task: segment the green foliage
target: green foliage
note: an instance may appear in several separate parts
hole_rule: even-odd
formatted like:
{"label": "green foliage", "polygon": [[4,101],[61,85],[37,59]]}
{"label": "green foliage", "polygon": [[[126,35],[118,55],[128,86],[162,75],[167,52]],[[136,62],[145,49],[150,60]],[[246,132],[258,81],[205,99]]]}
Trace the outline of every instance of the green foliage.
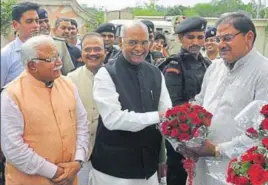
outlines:
{"label": "green foliage", "polygon": [[12,7],[16,2],[16,0],[4,0],[6,1],[1,1],[1,34],[6,37],[7,36],[9,35],[11,26],[9,25],[11,25],[12,17]]}
{"label": "green foliage", "polygon": [[86,24],[87,31],[94,31],[100,24],[104,23],[104,13],[103,9],[99,9],[94,7],[84,7],[85,10],[89,12],[92,16],[91,15],[91,20],[88,22]]}
{"label": "green foliage", "polygon": [[225,13],[230,12],[235,12],[239,11],[248,14],[250,17],[255,18],[257,17],[257,7],[259,6],[259,18],[268,18],[268,11],[266,6],[266,8],[262,5],[258,5],[253,1],[249,3],[244,4],[242,0],[212,0],[208,3],[200,3],[196,4],[192,7],[187,7],[180,5],[169,7],[157,6],[156,4],[159,0],[149,0],[149,3],[145,3],[137,7],[132,8],[133,14],[135,16],[175,16],[179,15],[190,16],[215,17],[218,17]]}

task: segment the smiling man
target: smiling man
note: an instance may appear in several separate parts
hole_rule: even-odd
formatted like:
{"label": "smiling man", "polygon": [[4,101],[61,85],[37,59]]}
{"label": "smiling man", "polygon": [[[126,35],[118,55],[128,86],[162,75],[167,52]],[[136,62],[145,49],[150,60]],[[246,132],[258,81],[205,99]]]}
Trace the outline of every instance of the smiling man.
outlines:
{"label": "smiling man", "polygon": [[218,45],[216,42],[216,35],[217,31],[216,27],[208,27],[205,33],[205,42],[204,46],[206,51],[205,56],[206,57],[210,60],[212,61],[213,60],[217,58],[219,58],[219,54]]}
{"label": "smiling man", "polygon": [[94,77],[100,67],[102,67],[105,56],[105,52],[104,43],[102,36],[97,33],[93,32],[91,33],[87,33],[83,38],[81,42],[82,46],[82,60],[85,64],[85,65],[68,74],[68,76],[76,85],[78,89],[79,94],[87,112],[87,116],[89,123],[90,137],[89,152],[87,158],[87,162],[84,164],[83,169],[79,172],[78,176],[79,180],[79,185],[92,185],[88,183],[91,182],[91,176],[89,176],[90,172],[92,168],[91,162],[89,161],[94,146],[99,114],[95,102],[93,98],[93,87]]}
{"label": "smiling man", "polygon": [[61,74],[62,61],[60,60],[59,55],[53,40],[50,36],[44,35],[31,38],[24,43],[21,48],[22,58],[26,66],[26,70],[16,79],[7,85],[1,95],[1,141],[3,152],[6,158],[6,185],[13,185],[17,184],[24,185],[53,185],[60,184],[77,185],[77,173],[86,157],[89,139],[87,115],[79,96],[76,88],[73,83]]}
{"label": "smiling man", "polygon": [[115,61],[107,64],[99,70],[95,77],[94,84],[93,94],[101,116],[98,126],[96,140],[92,155],[93,175],[93,185],[159,185],[157,175],[162,137],[155,124],[160,122],[161,118],[166,110],[171,107],[171,102],[168,94],[163,75],[157,68],[145,61],[145,58],[149,50],[149,34],[147,28],[143,23],[135,21],[123,26],[122,45],[122,52]]}
{"label": "smiling man", "polygon": [[201,105],[207,110],[213,114],[213,117],[208,138],[211,141],[216,144],[214,146],[206,147],[197,151],[200,157],[215,157],[215,163],[207,162],[205,158],[199,158],[196,168],[196,174],[194,180],[194,184],[207,185],[221,185],[226,184],[220,182],[208,175],[210,173],[217,173],[225,174],[228,164],[230,160],[225,153],[226,149],[233,140],[237,140],[241,133],[237,132],[236,125],[235,116],[239,113],[250,103],[255,100],[268,100],[268,59],[263,56],[255,49],[254,44],[257,36],[255,27],[251,19],[242,13],[230,13],[220,18],[217,23],[217,31],[216,40],[218,44],[221,58],[216,60],[212,64],[207,71],[204,77],[201,92],[195,98],[195,103]]}
{"label": "smiling man", "polygon": [[[206,59],[202,57],[200,51],[204,44],[205,40],[205,31],[207,22],[205,19],[198,17],[191,17],[183,20],[176,31],[178,38],[182,45],[182,48],[179,54],[167,58],[166,62],[169,63],[164,70],[164,73],[168,90],[172,101],[173,106],[179,105],[187,102],[200,92],[204,74],[205,74],[207,68],[211,62]],[[182,161],[183,157],[173,149],[169,142],[166,142],[167,152],[167,184],[172,185],[185,184],[187,175],[182,165]]]}

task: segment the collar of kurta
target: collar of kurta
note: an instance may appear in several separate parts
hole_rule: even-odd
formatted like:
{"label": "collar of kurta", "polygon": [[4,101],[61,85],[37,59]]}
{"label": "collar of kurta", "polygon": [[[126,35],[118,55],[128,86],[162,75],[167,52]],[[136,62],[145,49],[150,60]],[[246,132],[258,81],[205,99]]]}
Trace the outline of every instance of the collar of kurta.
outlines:
{"label": "collar of kurta", "polygon": [[[246,64],[246,63],[250,61],[253,62],[250,60],[254,60],[255,55],[256,57],[257,51],[255,48],[252,48],[252,50],[250,52],[240,59],[233,64],[227,63],[229,62],[224,62],[225,66],[231,71],[234,71]],[[231,65],[233,65],[232,69],[231,66]]]}
{"label": "collar of kurta", "polygon": [[[143,62],[138,64],[133,64],[126,59],[123,55],[122,53],[118,58],[117,61],[122,62],[124,66],[128,68],[133,70],[137,70],[137,72],[140,68]],[[144,62],[146,62],[145,60]]]}
{"label": "collar of kurta", "polygon": [[46,82],[43,82],[38,80],[34,77],[26,70],[22,73],[22,78],[26,79],[27,81],[37,87],[44,88],[52,88],[54,83],[54,81],[45,83]]}
{"label": "collar of kurta", "polygon": [[85,66],[87,65],[85,65],[81,67],[81,71],[89,77],[91,78],[95,75]]}

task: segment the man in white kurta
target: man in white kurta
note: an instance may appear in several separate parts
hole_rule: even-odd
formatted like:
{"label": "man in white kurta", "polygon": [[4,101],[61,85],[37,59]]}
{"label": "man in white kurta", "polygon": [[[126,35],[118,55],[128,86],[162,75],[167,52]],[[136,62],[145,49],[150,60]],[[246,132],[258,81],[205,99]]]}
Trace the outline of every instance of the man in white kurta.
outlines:
{"label": "man in white kurta", "polygon": [[[256,36],[255,28],[251,20],[244,15],[239,13],[232,13],[219,20],[218,25],[217,39],[219,44],[219,48],[222,59],[217,59],[208,69],[204,78],[200,94],[196,96],[196,102],[202,106],[213,114],[212,123],[208,139],[216,144],[215,151],[202,156],[213,156],[215,153],[221,157],[217,158],[201,157],[196,165],[196,175],[194,179],[194,185],[220,185],[220,182],[208,175],[210,173],[220,173],[225,174],[230,159],[225,155],[224,155],[226,147],[235,137],[240,135],[241,133],[236,129],[234,117],[250,103],[255,100],[268,100],[268,59],[261,55],[253,46]],[[240,29],[241,24],[247,25],[247,31]],[[209,159],[215,160],[212,163],[207,160]]]}
{"label": "man in white kurta", "polygon": [[72,80],[77,87],[80,97],[85,108],[87,112],[87,118],[89,122],[90,139],[89,144],[89,151],[86,162],[83,167],[78,174],[79,185],[91,185],[90,180],[91,179],[90,172],[92,168],[91,162],[89,161],[95,141],[97,127],[99,114],[96,104],[93,98],[93,90],[94,76],[98,70],[103,64],[105,56],[105,52],[103,39],[101,35],[97,33],[87,33],[82,40],[82,59],[85,65],[79,68],[72,72],[68,73],[68,77]]}
{"label": "man in white kurta", "polygon": [[[103,121],[102,128],[99,123],[98,133],[95,146],[92,157],[93,171],[93,185],[158,185],[158,182],[156,169],[147,179],[144,174],[143,178],[126,178],[119,176],[126,171],[135,170],[134,164],[130,162],[133,166],[126,166],[121,172],[118,176],[112,175],[113,171],[109,173],[102,172],[96,168],[100,168],[100,164],[102,160],[105,160],[112,164],[111,160],[116,161],[114,166],[108,166],[109,170],[119,171],[117,164],[122,166],[122,162],[123,160],[125,165],[131,158],[127,155],[122,156],[122,159],[115,156],[120,156],[120,152],[114,153],[114,158],[108,160],[105,158],[98,158],[98,154],[103,155],[103,152],[97,153],[100,150],[102,150],[101,146],[105,145],[109,152],[121,147],[123,152],[132,148],[135,149],[135,146],[132,146],[130,142],[126,149],[126,146],[110,145],[99,141],[97,140],[104,136],[100,134],[105,128],[109,134],[118,133],[113,136],[117,137],[121,137],[123,134],[127,140],[127,136],[144,130],[149,127],[153,128],[155,124],[159,123],[161,116],[167,109],[171,107],[171,102],[165,83],[163,75],[154,67],[144,61],[144,59],[149,50],[147,28],[141,23],[132,23],[131,25],[124,27],[123,41],[123,45],[122,49],[123,55],[120,55],[113,65],[118,66],[124,65],[123,69],[127,70],[126,79],[119,78],[115,84],[110,73],[109,72],[106,67],[99,70],[95,77],[93,94],[101,116]],[[130,88],[136,85],[136,79],[143,75],[144,82],[149,80],[144,78],[152,78],[151,81],[154,81],[153,77],[141,71],[136,71],[139,67],[147,69],[149,71],[154,70],[161,81],[160,86],[159,100],[155,111],[147,112],[138,112],[122,109],[124,102],[122,102],[122,98],[128,97],[135,100],[134,94],[119,94],[117,90]],[[146,87],[141,85],[140,89],[132,88],[147,97],[141,101],[153,101],[157,92],[153,90],[147,92]],[[118,70],[115,75],[119,77],[122,73],[126,74],[126,71],[122,70]],[[122,82],[127,81],[128,83],[131,76],[134,80],[122,87]],[[138,101],[134,102],[130,99],[132,105]],[[158,153],[154,152],[152,158]],[[144,167],[139,170],[144,172]],[[133,153],[137,154],[137,151],[133,150]],[[140,149],[141,153],[146,150]],[[141,138],[136,138],[137,142]],[[150,96],[150,100],[146,99]],[[136,160],[140,162],[140,158]],[[125,142],[121,140],[118,142]],[[153,144],[160,144],[161,142]],[[95,166],[94,163],[94,157],[95,159]],[[102,168],[103,171],[107,170]],[[144,140],[142,142],[147,143]],[[94,156],[94,150],[96,153]],[[146,162],[142,163],[146,165]]]}

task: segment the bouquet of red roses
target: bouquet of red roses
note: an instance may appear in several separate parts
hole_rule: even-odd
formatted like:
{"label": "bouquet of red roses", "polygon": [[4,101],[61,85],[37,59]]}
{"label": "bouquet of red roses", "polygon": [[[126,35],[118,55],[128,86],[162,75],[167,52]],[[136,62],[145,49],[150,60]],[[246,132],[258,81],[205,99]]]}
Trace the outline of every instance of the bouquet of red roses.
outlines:
{"label": "bouquet of red roses", "polygon": [[[203,144],[208,133],[208,128],[211,123],[212,114],[210,113],[202,107],[198,105],[195,105],[188,103],[182,105],[176,106],[170,109],[166,112],[165,117],[160,125],[160,129],[162,133],[167,139],[171,144],[177,152],[182,152],[180,149],[183,144],[190,148],[193,147],[201,147]],[[189,184],[192,184],[193,175],[194,161],[190,159],[186,159],[184,162],[187,167],[188,176]]]}
{"label": "bouquet of red roses", "polygon": [[231,183],[235,185],[263,185],[268,184],[268,103],[262,107],[260,112],[263,119],[259,125],[258,129],[251,127],[246,131],[246,135],[254,139],[258,139],[260,141],[258,145],[253,147],[249,149],[239,157],[231,160],[228,166],[227,175],[227,182]]}

